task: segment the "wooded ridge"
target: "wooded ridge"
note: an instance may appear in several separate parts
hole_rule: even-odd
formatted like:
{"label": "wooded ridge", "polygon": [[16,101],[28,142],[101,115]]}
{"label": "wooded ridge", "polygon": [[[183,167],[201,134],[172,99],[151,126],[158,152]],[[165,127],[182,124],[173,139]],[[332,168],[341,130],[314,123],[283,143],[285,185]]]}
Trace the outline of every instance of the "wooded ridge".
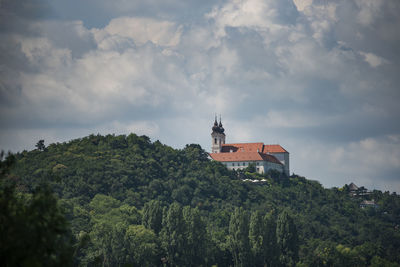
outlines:
{"label": "wooded ridge", "polygon": [[[375,190],[364,196],[350,196],[348,187],[325,189],[319,183],[297,175],[288,176],[275,172],[257,174],[252,166],[240,172],[227,170],[221,163],[209,160],[207,153],[198,145],[192,143],[179,151],[157,141],[153,142],[146,136],[130,135],[93,135],[63,143],[51,144],[46,147],[42,141],[35,150],[17,153],[1,159],[0,204],[0,260],[7,266],[53,266],[57,265],[92,266],[337,266],[400,266],[400,198],[397,194]],[[360,208],[360,202],[375,199],[377,207]],[[248,180],[264,180],[258,184]]]}

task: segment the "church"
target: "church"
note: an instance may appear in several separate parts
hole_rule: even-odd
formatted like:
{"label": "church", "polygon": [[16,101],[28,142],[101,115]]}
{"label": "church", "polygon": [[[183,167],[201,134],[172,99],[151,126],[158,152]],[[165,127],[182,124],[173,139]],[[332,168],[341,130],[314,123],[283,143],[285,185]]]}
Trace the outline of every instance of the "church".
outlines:
{"label": "church", "polygon": [[289,167],[289,152],[279,145],[266,145],[263,143],[245,143],[225,144],[225,130],[220,119],[219,124],[216,117],[212,130],[211,136],[212,140],[211,153],[209,153],[211,158],[224,164],[228,169],[232,170],[243,169],[248,167],[252,163],[254,164],[258,173],[264,173],[271,169],[276,170],[289,176],[290,172]]}

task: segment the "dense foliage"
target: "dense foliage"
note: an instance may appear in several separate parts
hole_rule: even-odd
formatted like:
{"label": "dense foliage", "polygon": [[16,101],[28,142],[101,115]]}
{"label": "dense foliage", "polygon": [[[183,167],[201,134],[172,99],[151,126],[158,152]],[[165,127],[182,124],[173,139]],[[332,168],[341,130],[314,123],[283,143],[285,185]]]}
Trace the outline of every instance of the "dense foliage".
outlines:
{"label": "dense foliage", "polygon": [[17,190],[15,181],[12,176],[8,176],[9,169],[15,159],[10,155],[6,160],[1,161],[0,168],[0,261],[3,266],[69,266],[72,262],[72,236],[66,221],[65,217],[57,204],[57,200],[52,193],[50,188],[45,185],[39,186],[30,193],[22,194]]}
{"label": "dense foliage", "polygon": [[[9,174],[2,174],[2,188],[1,201],[15,201],[15,195],[35,200],[46,187],[44,202],[49,203],[50,217],[63,230],[54,237],[64,240],[59,251],[68,251],[68,234],[64,230],[58,211],[62,209],[69,223],[73,240],[73,265],[81,266],[207,266],[400,266],[400,197],[394,193],[375,191],[366,196],[349,197],[348,187],[325,189],[317,182],[295,175],[289,177],[273,172],[262,175],[255,173],[251,167],[242,172],[229,171],[219,162],[210,161],[206,152],[198,145],[187,145],[183,150],[176,150],[157,141],[152,143],[148,137],[131,134],[127,136],[94,135],[64,143],[45,146],[40,140],[36,150],[16,154],[16,163]],[[360,208],[359,204],[364,198],[373,199],[379,204],[378,208]],[[11,178],[14,184],[12,198],[4,195],[4,186]],[[13,247],[19,248],[17,235],[8,246],[1,247],[1,254]],[[32,217],[38,225],[43,218]],[[33,205],[31,200],[18,205]],[[244,179],[261,180],[258,184]],[[2,239],[8,230],[3,227]],[[48,187],[54,193],[49,195]]]}

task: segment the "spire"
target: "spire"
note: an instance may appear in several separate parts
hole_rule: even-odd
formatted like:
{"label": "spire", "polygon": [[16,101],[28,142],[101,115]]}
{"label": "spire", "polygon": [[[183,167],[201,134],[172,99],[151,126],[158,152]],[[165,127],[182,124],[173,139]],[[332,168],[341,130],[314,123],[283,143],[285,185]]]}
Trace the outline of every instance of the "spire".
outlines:
{"label": "spire", "polygon": [[220,121],[218,126],[221,133],[224,133],[224,129],[222,123],[221,114],[220,116]]}
{"label": "spire", "polygon": [[217,116],[215,113],[215,119],[214,124],[212,128],[212,131],[215,132],[219,132],[219,128],[217,120]]}

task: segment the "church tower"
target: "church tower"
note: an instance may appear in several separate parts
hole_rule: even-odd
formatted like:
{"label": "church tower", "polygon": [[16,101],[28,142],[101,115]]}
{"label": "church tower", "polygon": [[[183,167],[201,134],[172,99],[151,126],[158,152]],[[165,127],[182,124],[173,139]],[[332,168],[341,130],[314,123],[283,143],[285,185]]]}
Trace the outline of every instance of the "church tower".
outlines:
{"label": "church tower", "polygon": [[217,118],[218,117],[215,117],[215,121],[213,126],[212,129],[211,138],[212,136],[212,153],[219,153],[221,152],[222,144],[225,144],[225,138],[224,129],[222,125],[221,118],[219,123],[218,125]]}

